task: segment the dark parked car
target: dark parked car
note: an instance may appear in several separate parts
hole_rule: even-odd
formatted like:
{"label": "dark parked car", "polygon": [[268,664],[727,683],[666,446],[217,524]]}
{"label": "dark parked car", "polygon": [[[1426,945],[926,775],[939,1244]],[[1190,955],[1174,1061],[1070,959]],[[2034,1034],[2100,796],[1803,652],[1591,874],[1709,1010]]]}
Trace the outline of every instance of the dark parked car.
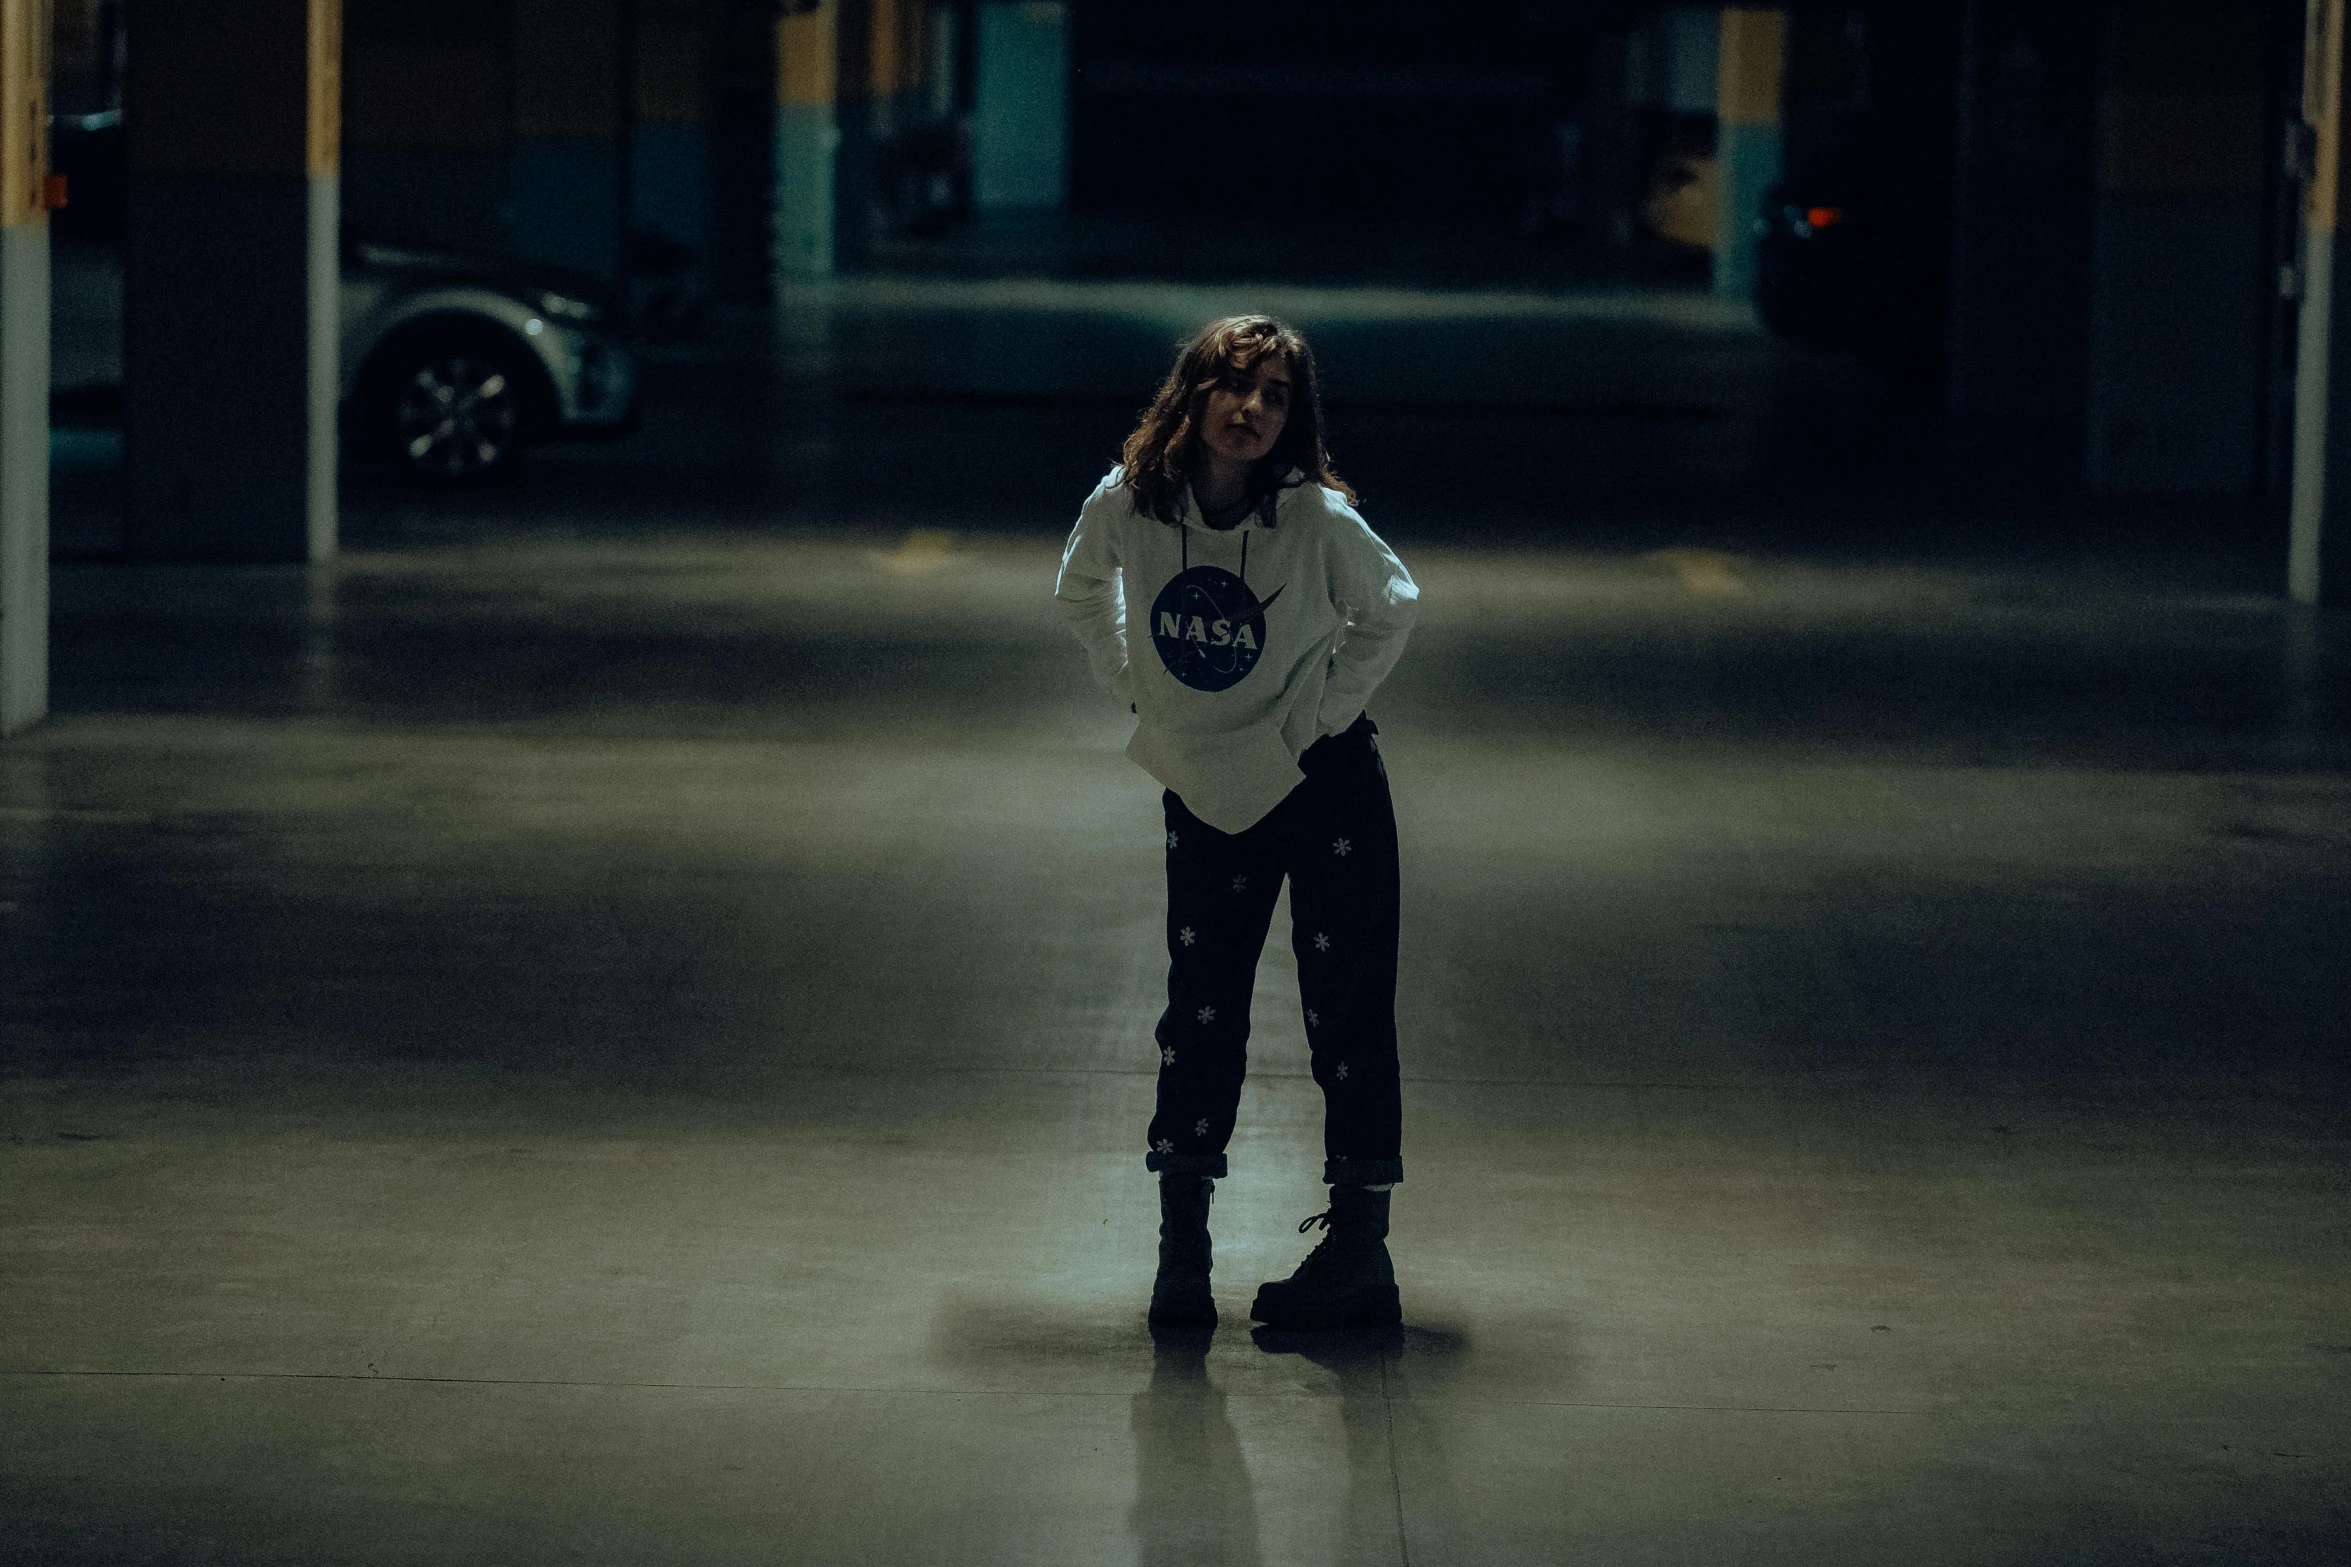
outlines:
{"label": "dark parked car", "polygon": [[1758,222],[1756,306],[1766,325],[1789,341],[1857,358],[1889,374],[1898,385],[1930,387],[1938,383],[1945,352],[1946,288],[1943,239],[1898,204],[1890,209],[1871,192],[1791,182],[1771,191]]}
{"label": "dark parked car", "polygon": [[1783,185],[1770,191],[1758,221],[1756,307],[1768,326],[1790,340],[1830,350],[1856,347],[1866,331],[1861,308],[1872,262],[1866,214],[1856,223],[1843,204],[1826,192],[1793,190]]}
{"label": "dark parked car", "polygon": [[1783,177],[1758,210],[1757,306],[1766,324],[1790,340],[1857,358],[1883,373],[1887,390],[1932,401],[1940,397],[1947,370],[1950,278],[1953,249],[1956,87],[1962,42],[1959,8],[1885,5],[1790,9],[1783,105]]}

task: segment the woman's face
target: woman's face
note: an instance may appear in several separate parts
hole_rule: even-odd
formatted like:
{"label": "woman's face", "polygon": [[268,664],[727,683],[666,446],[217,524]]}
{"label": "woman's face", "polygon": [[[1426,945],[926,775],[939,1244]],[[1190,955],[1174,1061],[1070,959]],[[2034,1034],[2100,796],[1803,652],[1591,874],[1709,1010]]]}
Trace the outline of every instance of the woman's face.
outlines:
{"label": "woman's face", "polygon": [[1229,370],[1208,392],[1200,436],[1214,455],[1234,464],[1254,463],[1270,452],[1286,425],[1292,389],[1290,366],[1286,355],[1269,354],[1250,371]]}

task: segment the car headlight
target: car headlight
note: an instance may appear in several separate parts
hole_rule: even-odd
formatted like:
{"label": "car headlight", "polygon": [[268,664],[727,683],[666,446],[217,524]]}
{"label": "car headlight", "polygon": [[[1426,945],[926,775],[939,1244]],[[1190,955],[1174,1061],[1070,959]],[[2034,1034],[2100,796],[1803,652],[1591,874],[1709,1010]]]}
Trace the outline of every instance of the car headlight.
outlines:
{"label": "car headlight", "polygon": [[575,324],[594,324],[603,320],[604,312],[600,306],[552,291],[540,291],[535,298],[543,314]]}

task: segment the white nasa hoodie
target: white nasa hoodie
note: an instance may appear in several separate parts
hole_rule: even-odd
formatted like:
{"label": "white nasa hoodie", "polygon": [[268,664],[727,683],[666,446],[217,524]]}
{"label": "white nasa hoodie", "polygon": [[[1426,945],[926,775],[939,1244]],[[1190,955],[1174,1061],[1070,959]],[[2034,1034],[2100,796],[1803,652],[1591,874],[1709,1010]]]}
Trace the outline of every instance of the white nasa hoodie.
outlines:
{"label": "white nasa hoodie", "polygon": [[[1277,492],[1273,528],[1256,511],[1230,529],[1165,524],[1139,510],[1114,467],[1084,504],[1066,547],[1054,595],[1101,685],[1135,709],[1139,722],[1126,753],[1211,827],[1237,834],[1264,818],[1303,777],[1296,760],[1317,739],[1349,727],[1399,658],[1417,607],[1418,588],[1398,558],[1340,495],[1315,483],[1294,484]],[[1186,495],[1186,516],[1200,514]]]}

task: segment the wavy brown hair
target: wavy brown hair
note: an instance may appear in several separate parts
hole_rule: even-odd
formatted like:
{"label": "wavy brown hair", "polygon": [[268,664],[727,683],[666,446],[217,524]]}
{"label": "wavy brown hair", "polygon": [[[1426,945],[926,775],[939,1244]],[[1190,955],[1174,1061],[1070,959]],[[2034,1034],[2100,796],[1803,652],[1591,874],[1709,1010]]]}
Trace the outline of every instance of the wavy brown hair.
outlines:
{"label": "wavy brown hair", "polygon": [[1356,493],[1332,468],[1325,447],[1319,381],[1311,351],[1298,331],[1266,315],[1243,315],[1211,322],[1185,347],[1122,450],[1123,484],[1132,492],[1138,509],[1171,526],[1184,522],[1185,487],[1199,461],[1199,427],[1209,393],[1228,378],[1251,376],[1262,361],[1278,354],[1288,361],[1292,385],[1285,426],[1270,451],[1253,465],[1247,484],[1267,526],[1273,525],[1272,499],[1279,489],[1317,482],[1355,503]]}

